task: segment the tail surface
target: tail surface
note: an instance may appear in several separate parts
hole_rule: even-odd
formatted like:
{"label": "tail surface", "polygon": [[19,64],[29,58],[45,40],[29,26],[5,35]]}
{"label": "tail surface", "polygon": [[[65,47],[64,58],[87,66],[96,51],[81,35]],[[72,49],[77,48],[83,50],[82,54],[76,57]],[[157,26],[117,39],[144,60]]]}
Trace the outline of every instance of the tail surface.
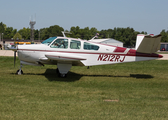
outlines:
{"label": "tail surface", "polygon": [[158,51],[160,47],[161,36],[160,34],[155,36],[151,35],[138,34],[137,37],[136,42],[136,46],[135,48],[137,52],[144,53],[150,53],[148,54],[154,53]]}

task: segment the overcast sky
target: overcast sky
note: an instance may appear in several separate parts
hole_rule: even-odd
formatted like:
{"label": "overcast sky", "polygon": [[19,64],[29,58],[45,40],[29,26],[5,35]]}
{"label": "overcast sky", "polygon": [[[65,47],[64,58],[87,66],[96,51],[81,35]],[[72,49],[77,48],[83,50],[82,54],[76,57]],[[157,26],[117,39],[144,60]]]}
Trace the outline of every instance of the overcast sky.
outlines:
{"label": "overcast sky", "polygon": [[81,28],[90,27],[88,28],[94,27],[99,30],[108,29],[112,29],[115,27],[130,27],[139,32],[145,31],[150,34],[152,33],[156,35],[160,33],[163,29],[168,30],[168,0],[0,0],[0,21],[7,25],[8,27],[12,27],[18,30],[24,28],[22,27],[30,28],[29,23],[31,17],[35,19],[36,14],[36,20],[35,29],[39,29],[48,27],[54,25],[58,25],[66,30],[70,30],[71,26],[78,26]]}

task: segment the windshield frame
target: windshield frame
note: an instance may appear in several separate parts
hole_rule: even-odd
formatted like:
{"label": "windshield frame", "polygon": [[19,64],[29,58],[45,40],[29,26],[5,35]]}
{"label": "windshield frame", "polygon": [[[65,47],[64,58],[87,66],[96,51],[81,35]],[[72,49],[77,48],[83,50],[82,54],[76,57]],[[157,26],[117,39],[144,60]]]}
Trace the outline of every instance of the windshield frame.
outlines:
{"label": "windshield frame", "polygon": [[42,42],[42,44],[44,44],[48,46],[58,37],[51,37],[47,39]]}

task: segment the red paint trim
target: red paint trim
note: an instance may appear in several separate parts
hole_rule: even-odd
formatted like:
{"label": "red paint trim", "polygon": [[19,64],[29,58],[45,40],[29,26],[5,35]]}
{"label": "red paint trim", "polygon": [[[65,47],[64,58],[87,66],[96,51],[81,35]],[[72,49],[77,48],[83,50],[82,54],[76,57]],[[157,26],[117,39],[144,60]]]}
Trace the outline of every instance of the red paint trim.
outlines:
{"label": "red paint trim", "polygon": [[145,36],[147,35],[141,34],[136,35],[139,36]]}
{"label": "red paint trim", "polygon": [[145,57],[153,57],[162,58],[163,56],[158,54],[152,53],[153,54],[143,53],[136,52],[136,50],[130,49],[126,55],[127,56],[132,56]]}
{"label": "red paint trim", "polygon": [[126,49],[127,48],[117,47],[116,48],[114,51],[114,52],[118,52],[123,53]]}

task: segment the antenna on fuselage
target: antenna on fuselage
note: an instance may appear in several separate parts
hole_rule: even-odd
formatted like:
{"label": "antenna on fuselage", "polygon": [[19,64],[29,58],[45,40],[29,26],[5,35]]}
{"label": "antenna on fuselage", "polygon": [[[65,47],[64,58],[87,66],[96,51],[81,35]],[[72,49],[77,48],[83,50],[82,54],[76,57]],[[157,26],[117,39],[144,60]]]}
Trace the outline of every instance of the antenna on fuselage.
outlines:
{"label": "antenna on fuselage", "polygon": [[94,38],[98,38],[99,33],[95,33],[97,34],[90,40],[96,39]]}
{"label": "antenna on fuselage", "polygon": [[66,37],[65,33],[69,34],[73,34],[69,32],[62,31],[63,37]]}

